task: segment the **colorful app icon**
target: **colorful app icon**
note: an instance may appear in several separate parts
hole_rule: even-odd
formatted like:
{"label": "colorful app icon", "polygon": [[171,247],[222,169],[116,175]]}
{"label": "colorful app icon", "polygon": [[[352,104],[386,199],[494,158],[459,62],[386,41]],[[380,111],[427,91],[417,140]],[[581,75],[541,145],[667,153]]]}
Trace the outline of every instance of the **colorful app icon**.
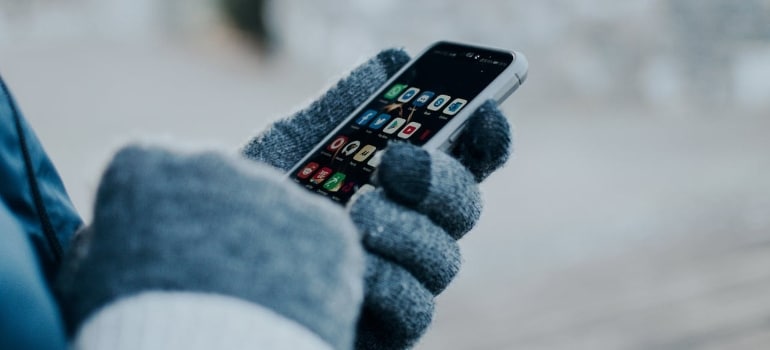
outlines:
{"label": "colorful app icon", "polygon": [[426,141],[432,133],[430,129],[426,129],[420,134],[419,139],[421,141]]}
{"label": "colorful app icon", "polygon": [[307,164],[297,173],[297,177],[301,179],[306,179],[319,167],[319,163],[311,162]]}
{"label": "colorful app icon", "polygon": [[383,129],[383,133],[390,134],[392,134],[396,132],[406,121],[406,119],[400,118],[395,118]]}
{"label": "colorful app icon", "polygon": [[341,193],[349,193],[353,191],[356,187],[356,183],[352,181],[348,181],[347,183],[346,181],[340,190]]}
{"label": "colorful app icon", "polygon": [[376,130],[377,130],[381,128],[390,120],[391,116],[387,114],[380,114],[369,126],[369,128]]}
{"label": "colorful app icon", "polygon": [[383,153],[382,151],[378,151],[380,152],[376,152],[372,158],[366,164],[372,167],[378,167],[381,162],[381,160]]}
{"label": "colorful app icon", "polygon": [[376,147],[372,145],[365,145],[353,158],[354,161],[360,162],[364,162],[368,158],[376,151]]}
{"label": "colorful app icon", "polygon": [[331,169],[327,167],[323,167],[311,178],[310,182],[316,184],[320,184],[332,173],[332,169]]}
{"label": "colorful app icon", "polygon": [[361,143],[361,142],[357,140],[347,144],[342,150],[341,152],[343,156],[349,156],[352,154],[360,147]]}
{"label": "colorful app icon", "polygon": [[440,96],[436,97],[428,107],[429,110],[433,111],[437,111],[441,109],[451,98],[449,95],[438,95]]}
{"label": "colorful app icon", "polygon": [[406,127],[399,132],[398,137],[405,139],[406,139],[412,136],[421,126],[421,124],[416,122],[410,122]]}
{"label": "colorful app icon", "polygon": [[333,175],[324,183],[323,188],[330,192],[337,192],[343,186],[343,182],[346,176],[346,175],[340,172],[338,172]]}
{"label": "colorful app icon", "polygon": [[412,104],[417,107],[421,107],[425,105],[435,94],[434,92],[430,91],[426,91],[421,94],[420,95]]}
{"label": "colorful app icon", "polygon": [[414,87],[410,87],[412,88],[407,89],[398,99],[399,102],[403,102],[404,103],[408,102],[419,93],[420,89]]}
{"label": "colorful app icon", "polygon": [[368,123],[376,116],[378,112],[376,110],[370,109],[368,110],[367,110],[356,119],[356,124],[361,125],[366,125]]}
{"label": "colorful app icon", "polygon": [[387,91],[383,97],[386,99],[391,100],[397,97],[407,86],[406,84],[395,84]]}
{"label": "colorful app icon", "polygon": [[343,135],[341,135],[336,138],[327,146],[326,150],[330,152],[335,152],[338,150],[347,143],[348,139],[348,137]]}
{"label": "colorful app icon", "polygon": [[445,108],[443,112],[444,113],[448,115],[455,115],[467,102],[466,100],[458,98],[457,98],[451,102],[448,107]]}

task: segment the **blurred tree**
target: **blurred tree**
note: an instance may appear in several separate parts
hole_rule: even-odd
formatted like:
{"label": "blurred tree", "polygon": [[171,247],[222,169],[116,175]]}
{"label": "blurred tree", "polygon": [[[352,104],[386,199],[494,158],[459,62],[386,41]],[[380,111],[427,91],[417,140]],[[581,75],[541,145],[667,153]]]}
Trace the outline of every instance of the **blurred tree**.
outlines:
{"label": "blurred tree", "polygon": [[236,29],[240,30],[246,37],[260,48],[268,52],[274,43],[274,38],[268,24],[267,15],[267,0],[219,0],[226,15]]}

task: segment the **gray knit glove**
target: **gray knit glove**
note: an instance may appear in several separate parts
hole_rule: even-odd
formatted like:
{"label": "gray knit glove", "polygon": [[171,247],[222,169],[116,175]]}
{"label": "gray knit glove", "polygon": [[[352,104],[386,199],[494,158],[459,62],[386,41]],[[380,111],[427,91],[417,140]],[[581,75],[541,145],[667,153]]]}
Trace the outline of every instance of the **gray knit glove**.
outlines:
{"label": "gray knit glove", "polygon": [[[491,100],[475,111],[451,156],[441,152],[430,153],[409,144],[391,144],[384,154],[375,181],[380,185],[376,190],[365,194],[349,204],[349,212],[361,235],[366,252],[365,298],[358,325],[356,344],[357,349],[404,349],[413,345],[430,325],[434,308],[433,297],[442,291],[458,271],[461,259],[456,241],[474,226],[481,212],[481,201],[477,184],[508,160],[511,142],[510,126]],[[270,164],[284,171],[288,171],[347,116],[381,86],[410,59],[402,50],[385,50],[353,71],[307,108],[286,119],[279,121],[244,147],[243,152],[248,158]]]}
{"label": "gray knit glove", "polygon": [[70,251],[57,284],[64,317],[70,332],[75,333],[74,346],[80,349],[280,349],[347,350],[353,346],[355,325],[363,295],[363,253],[354,227],[343,210],[285,181],[282,174],[265,165],[253,163],[235,154],[227,155],[214,152],[182,153],[153,146],[130,146],[120,151],[110,163],[99,185],[92,224]]}

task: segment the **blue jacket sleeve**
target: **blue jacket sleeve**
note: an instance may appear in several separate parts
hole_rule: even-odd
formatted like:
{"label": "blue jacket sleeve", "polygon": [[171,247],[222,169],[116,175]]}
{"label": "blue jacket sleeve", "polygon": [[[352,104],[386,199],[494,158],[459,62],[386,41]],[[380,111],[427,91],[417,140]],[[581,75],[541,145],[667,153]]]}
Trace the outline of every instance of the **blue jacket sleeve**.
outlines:
{"label": "blue jacket sleeve", "polygon": [[73,233],[82,225],[82,221],[70,200],[56,170],[36,136],[27,123],[14,101],[4,81],[0,77],[0,196],[10,215],[16,222],[31,243],[44,276],[50,281],[59,265],[63,254]]}
{"label": "blue jacket sleeve", "polygon": [[66,346],[63,324],[58,310],[44,279],[29,241],[11,211],[0,201],[0,349],[22,349],[65,350]]}

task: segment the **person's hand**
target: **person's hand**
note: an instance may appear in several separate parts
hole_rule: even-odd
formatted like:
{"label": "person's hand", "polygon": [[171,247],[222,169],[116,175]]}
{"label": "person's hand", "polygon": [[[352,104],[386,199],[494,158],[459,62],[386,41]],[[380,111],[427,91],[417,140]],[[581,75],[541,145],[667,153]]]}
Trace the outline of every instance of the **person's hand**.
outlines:
{"label": "person's hand", "polygon": [[123,148],[110,163],[100,182],[92,222],[65,259],[57,284],[64,317],[77,349],[325,349],[348,350],[354,345],[354,330],[363,296],[364,255],[354,226],[344,211],[292,184],[279,180],[282,175],[266,165],[253,163],[237,155],[214,152],[184,153],[154,146],[134,146]]}
{"label": "person's hand", "polygon": [[[433,313],[433,297],[442,291],[457,273],[460,265],[460,253],[456,241],[473,227],[481,212],[481,200],[477,184],[502,165],[509,157],[511,142],[510,126],[494,102],[489,101],[474,112],[451,155],[440,152],[429,153],[420,148],[407,144],[392,143],[385,151],[375,179],[379,186],[375,191],[364,194],[349,204],[349,212],[361,235],[366,252],[365,297],[358,325],[356,344],[358,349],[402,349],[413,345],[430,323]],[[277,122],[270,128],[250,141],[242,151],[247,158],[272,165],[285,172],[290,169],[408,61],[408,55],[400,50],[385,50],[354,70],[310,106],[288,118]]]}

